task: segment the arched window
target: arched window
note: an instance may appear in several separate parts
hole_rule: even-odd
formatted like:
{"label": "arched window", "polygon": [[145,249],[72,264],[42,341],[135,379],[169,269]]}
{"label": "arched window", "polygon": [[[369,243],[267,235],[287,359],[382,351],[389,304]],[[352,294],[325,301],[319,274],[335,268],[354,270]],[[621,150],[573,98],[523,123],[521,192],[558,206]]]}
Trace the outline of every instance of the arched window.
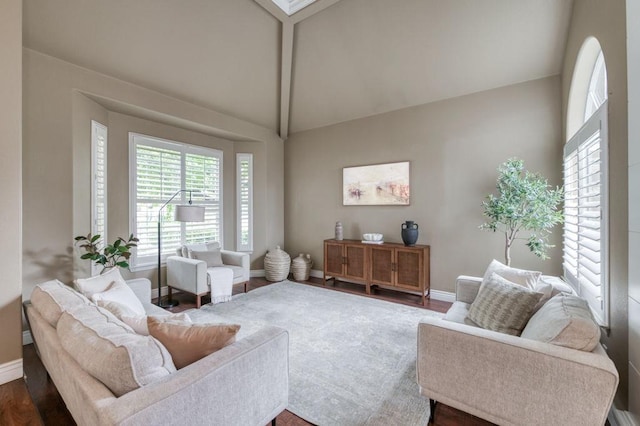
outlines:
{"label": "arched window", "polygon": [[607,147],[608,143],[607,116],[607,79],[605,59],[599,43],[595,38],[589,38],[584,43],[578,56],[570,89],[567,118],[567,130],[568,140],[564,148],[564,184],[565,192],[564,209],[565,221],[563,239],[563,267],[565,279],[573,286],[577,293],[587,300],[596,318],[601,325],[608,325],[609,310],[608,267],[607,261],[608,243],[608,194]]}

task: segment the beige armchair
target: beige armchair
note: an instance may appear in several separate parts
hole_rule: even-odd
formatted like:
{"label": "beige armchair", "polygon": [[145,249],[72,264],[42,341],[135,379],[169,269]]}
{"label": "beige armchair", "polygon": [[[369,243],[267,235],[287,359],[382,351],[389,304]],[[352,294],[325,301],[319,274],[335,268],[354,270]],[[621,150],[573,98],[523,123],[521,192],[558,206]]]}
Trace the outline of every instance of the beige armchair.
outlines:
{"label": "beige armchair", "polygon": [[445,318],[425,317],[418,327],[417,380],[422,395],[430,399],[432,418],[435,414],[436,401],[440,402],[500,425],[604,425],[619,381],[615,366],[599,343],[593,351],[588,352],[484,329],[465,324],[463,320],[470,305],[476,297],[482,278],[459,277],[456,287],[456,301]]}
{"label": "beige armchair", "polygon": [[[166,262],[167,268],[167,284],[170,295],[173,288],[196,295],[196,307],[201,308],[201,297],[210,293],[213,286],[216,286],[216,277],[221,274],[209,274],[210,271],[220,267],[207,268],[206,261],[188,258],[189,245],[177,250],[177,255],[168,257]],[[221,255],[223,264],[222,268],[227,268],[231,270],[233,274],[233,285],[243,284],[245,293],[247,290],[247,284],[250,278],[250,254],[226,250],[221,250]],[[218,243],[211,243],[206,245],[210,249],[219,247]]]}

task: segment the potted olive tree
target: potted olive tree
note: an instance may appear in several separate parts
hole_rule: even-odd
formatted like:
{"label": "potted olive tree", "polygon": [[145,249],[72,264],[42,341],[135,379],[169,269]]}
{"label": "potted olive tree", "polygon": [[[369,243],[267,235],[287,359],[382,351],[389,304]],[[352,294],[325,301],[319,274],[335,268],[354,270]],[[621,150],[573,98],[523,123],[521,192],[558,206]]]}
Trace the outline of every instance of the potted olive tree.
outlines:
{"label": "potted olive tree", "polygon": [[88,259],[102,266],[101,274],[110,269],[116,267],[129,268],[128,261],[131,255],[131,248],[137,246],[138,239],[132,233],[127,240],[119,237],[111,244],[106,245],[101,250],[99,247],[101,235],[97,234],[93,236],[90,232],[87,236],[79,236],[75,237],[75,244],[87,252],[81,255],[81,259]]}
{"label": "potted olive tree", "polygon": [[532,173],[524,170],[524,161],[513,157],[498,167],[499,174],[496,187],[499,194],[489,194],[483,203],[484,215],[489,219],[479,228],[503,233],[505,238],[505,264],[510,265],[511,260],[510,251],[511,247],[516,240],[525,240],[528,247],[535,255],[543,259],[547,259],[547,249],[553,247],[548,240],[554,226],[563,222],[563,214],[558,208],[563,198],[563,189],[559,187],[552,188],[544,177],[536,173]]}

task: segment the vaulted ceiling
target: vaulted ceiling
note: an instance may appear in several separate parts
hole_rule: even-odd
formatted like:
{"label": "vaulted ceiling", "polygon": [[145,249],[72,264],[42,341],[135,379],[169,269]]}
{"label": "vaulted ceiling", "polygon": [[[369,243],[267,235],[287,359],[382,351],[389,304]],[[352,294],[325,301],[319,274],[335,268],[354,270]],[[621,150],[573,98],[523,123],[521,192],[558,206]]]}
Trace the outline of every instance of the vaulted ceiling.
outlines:
{"label": "vaulted ceiling", "polygon": [[289,17],[268,0],[56,0],[24,0],[24,46],[93,70],[267,127],[284,135],[362,117],[540,78],[560,73],[572,4],[571,0],[319,0]]}

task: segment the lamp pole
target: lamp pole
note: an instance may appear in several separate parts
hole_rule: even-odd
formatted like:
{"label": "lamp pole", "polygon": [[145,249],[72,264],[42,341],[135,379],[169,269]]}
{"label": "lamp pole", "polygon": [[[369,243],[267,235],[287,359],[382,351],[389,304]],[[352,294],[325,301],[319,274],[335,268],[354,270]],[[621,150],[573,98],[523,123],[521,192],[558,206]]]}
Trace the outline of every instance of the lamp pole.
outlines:
{"label": "lamp pole", "polygon": [[192,204],[192,194],[193,190],[181,189],[173,194],[170,199],[163,204],[158,211],[158,220],[157,224],[158,236],[158,251],[157,255],[158,267],[158,301],[157,306],[164,308],[169,308],[177,306],[180,303],[177,301],[172,301],[170,297],[166,303],[162,303],[162,294],[161,290],[162,286],[161,261],[161,238],[162,211],[175,197],[184,192],[189,192],[189,206],[193,205]]}

